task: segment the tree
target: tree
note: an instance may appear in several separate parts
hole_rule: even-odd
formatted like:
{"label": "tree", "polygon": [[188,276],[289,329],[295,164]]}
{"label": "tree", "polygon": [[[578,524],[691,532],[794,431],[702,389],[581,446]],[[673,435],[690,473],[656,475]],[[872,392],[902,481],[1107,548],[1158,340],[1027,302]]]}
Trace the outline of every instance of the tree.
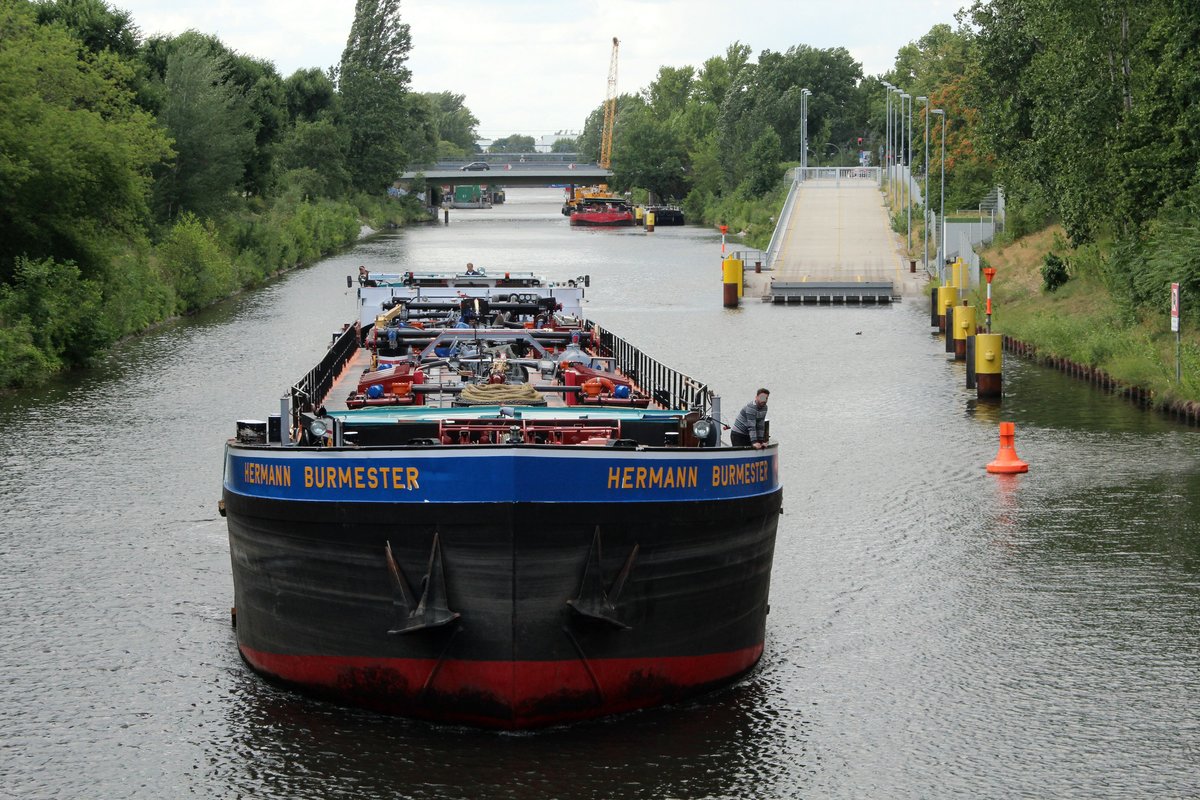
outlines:
{"label": "tree", "polygon": [[691,98],[692,88],[695,78],[695,70],[689,66],[677,68],[662,66],[659,70],[655,80],[644,93],[647,103],[659,118],[664,120],[683,112]]}
{"label": "tree", "polygon": [[318,68],[298,70],[283,81],[283,90],[289,121],[293,123],[298,121],[313,122],[321,116],[331,114],[336,110],[337,94],[334,82],[326,73]]}
{"label": "tree", "polygon": [[285,135],[278,148],[278,167],[285,172],[308,169],[321,178],[314,188],[317,194],[328,197],[339,197],[349,189],[350,178],[346,165],[345,151],[348,144],[348,133],[337,127],[331,120],[322,118],[314,121],[300,121]]}
{"label": "tree", "polygon": [[577,152],[578,140],[573,137],[563,137],[555,140],[551,145],[551,153],[573,153]]}
{"label": "tree", "polygon": [[844,149],[861,128],[864,109],[857,86],[862,77],[861,68],[843,47],[819,50],[804,45],[791,47],[784,53],[762,51],[756,64],[745,63],[731,81],[725,91],[716,124],[720,160],[724,171],[724,189],[729,190],[741,185],[749,176],[748,153],[769,126],[780,140],[782,158],[801,160],[800,110],[802,89],[807,88],[813,92],[808,108],[809,142],[831,141]]}
{"label": "tree", "polygon": [[130,66],[109,50],[96,54],[82,48],[62,26],[38,26],[29,4],[9,2],[0,4],[0,140],[0,264],[0,281],[11,280],[17,257],[75,262],[87,278],[95,275],[106,262],[113,239],[139,236],[147,216],[151,168],[170,153],[166,138],[150,116],[138,108],[128,87],[132,74]]}
{"label": "tree", "polygon": [[735,41],[727,47],[725,55],[707,59],[697,75],[695,86],[696,95],[699,100],[715,108],[719,108],[724,102],[727,93],[744,66],[749,62],[752,51],[751,46]]}
{"label": "tree", "polygon": [[686,193],[685,165],[689,157],[681,142],[672,133],[667,123],[660,122],[650,109],[644,108],[628,114],[624,117],[614,145],[613,184],[623,189],[638,187],[647,189],[662,198],[680,198]]}
{"label": "tree", "polygon": [[200,38],[185,34],[178,39],[174,52],[168,57],[164,82],[166,97],[159,119],[174,140],[175,158],[169,166],[159,171],[155,185],[155,203],[160,219],[171,220],[183,211],[190,211],[202,216],[218,212],[230,204],[245,172],[246,159],[254,144],[252,119],[241,93],[228,81],[223,63],[209,54],[209,46]]}
{"label": "tree", "polygon": [[1194,3],[1166,0],[1140,4],[1117,0],[1098,0],[1052,3],[1041,0],[995,0],[975,3],[967,13],[977,29],[978,69],[972,72],[972,99],[989,123],[984,130],[987,144],[1000,162],[1000,176],[1012,201],[1054,209],[1075,244],[1092,240],[1107,229],[1130,236],[1155,215],[1161,203],[1193,182],[1197,158],[1195,98],[1197,58],[1194,43],[1200,34],[1200,16]]}
{"label": "tree", "polygon": [[475,152],[476,147],[478,119],[474,115],[465,105],[465,95],[448,92],[424,93],[433,110],[437,141],[451,143],[465,153]]}
{"label": "tree", "polygon": [[784,171],[780,164],[782,145],[779,137],[773,128],[768,127],[760,135],[751,148],[747,156],[747,177],[744,185],[746,194],[751,197],[759,197],[773,189],[780,182]]}
{"label": "tree", "polygon": [[[577,151],[580,155],[581,160],[590,161],[599,161],[604,115],[604,107],[603,102],[591,112],[585,122],[583,130],[577,140]],[[617,97],[616,108],[616,126],[613,134],[620,129],[621,119],[633,110],[645,107],[645,101],[640,95],[630,94],[621,94]]]}
{"label": "tree", "polygon": [[410,75],[406,63],[411,46],[410,26],[400,22],[399,0],[356,0],[355,16],[338,71],[338,84],[342,100],[343,122],[349,134],[347,162],[354,186],[365,191],[379,191],[390,185],[408,161],[404,146],[405,111]]}
{"label": "tree", "polygon": [[244,100],[254,134],[253,147],[247,152],[242,187],[249,195],[261,195],[265,193],[272,177],[272,165],[276,145],[283,135],[288,123],[288,113],[286,91],[282,80],[271,62],[230,52],[227,56],[227,74],[230,85],[237,88]]}
{"label": "tree", "polygon": [[403,150],[408,163],[431,164],[437,160],[439,143],[437,118],[438,114],[432,99],[428,94],[409,93],[405,95],[403,117],[404,123],[401,127]]}
{"label": "tree", "polygon": [[487,150],[491,153],[530,153],[534,151],[535,141],[532,136],[516,134],[510,136],[494,140]]}
{"label": "tree", "polygon": [[137,52],[140,35],[138,27],[133,23],[131,14],[127,11],[111,8],[102,0],[57,0],[50,2],[44,0],[34,5],[38,23],[43,24],[60,23],[75,35],[90,52],[98,54],[107,50],[126,58],[132,58]]}

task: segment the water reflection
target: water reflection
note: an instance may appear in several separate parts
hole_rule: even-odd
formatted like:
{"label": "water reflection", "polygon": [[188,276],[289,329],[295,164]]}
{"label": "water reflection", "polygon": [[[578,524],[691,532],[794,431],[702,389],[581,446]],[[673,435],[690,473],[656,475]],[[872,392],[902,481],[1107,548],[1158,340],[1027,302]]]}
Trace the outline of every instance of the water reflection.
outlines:
{"label": "water reflection", "polygon": [[607,720],[526,733],[500,733],[432,725],[336,707],[263,686],[243,685],[236,702],[228,705],[229,728],[237,737],[232,750],[256,754],[253,760],[231,762],[214,752],[212,780],[257,797],[376,797],[395,796],[439,798],[490,797],[505,798],[588,797],[743,797],[759,795],[775,784],[782,791],[803,782],[805,723],[800,717],[775,713],[762,683],[753,677],[739,685],[690,704],[639,712]]}
{"label": "water reflection", "polygon": [[[719,234],[691,227],[606,236],[572,230],[559,212],[557,192],[513,192],[503,208],[453,214],[451,224],[391,232],[252,293],[119,346],[96,368],[7,399],[0,409],[0,611],[7,623],[0,652],[4,790],[21,796],[474,797],[1183,797],[1200,795],[1200,730],[1193,711],[1200,698],[1200,454],[1195,431],[1053,371],[1009,357],[1000,404],[978,402],[929,329],[925,304],[835,309],[747,305],[735,312],[721,308]],[[374,270],[457,267],[469,260],[493,269],[536,270],[555,280],[591,274],[587,313],[662,360],[712,384],[731,415],[762,384],[771,387],[772,434],[780,443],[784,493],[764,663],[745,683],[696,703],[544,732],[510,735],[431,726],[328,706],[267,685],[240,662],[229,626],[230,578],[224,523],[216,514],[222,445],[239,417],[263,418],[355,310],[344,280],[364,262]],[[1016,422],[1016,448],[1031,470],[1020,476],[988,476],[1001,420]]]}

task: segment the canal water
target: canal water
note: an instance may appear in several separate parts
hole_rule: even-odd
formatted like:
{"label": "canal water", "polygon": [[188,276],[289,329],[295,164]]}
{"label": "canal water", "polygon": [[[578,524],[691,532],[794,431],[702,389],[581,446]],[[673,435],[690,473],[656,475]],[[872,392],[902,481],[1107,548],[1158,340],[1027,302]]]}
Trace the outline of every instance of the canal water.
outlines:
{"label": "canal water", "polygon": [[[1009,359],[1003,401],[984,405],[963,388],[964,374],[929,332],[927,303],[914,297],[890,308],[721,307],[719,236],[697,227],[612,231],[572,230],[560,213],[557,190],[513,190],[503,207],[451,213],[451,223],[388,233],[201,314],[122,345],[94,369],[5,400],[0,416],[0,725],[0,795],[24,798],[691,798],[1186,797],[1200,795],[1200,442],[1197,432],[1037,366]],[[264,418],[355,311],[345,278],[358,270],[453,269],[469,261],[491,270],[533,270],[556,280],[590,274],[587,314],[659,358],[712,385],[731,414],[761,385],[771,388],[771,434],[780,444],[785,490],[763,664],[740,684],[687,704],[535,733],[507,734],[438,726],[339,708],[266,685],[239,660],[230,623],[231,583],[225,523],[217,514],[223,445],[238,418]],[[1032,465],[1026,476],[988,476],[1002,419],[1016,422],[1018,454]]]}

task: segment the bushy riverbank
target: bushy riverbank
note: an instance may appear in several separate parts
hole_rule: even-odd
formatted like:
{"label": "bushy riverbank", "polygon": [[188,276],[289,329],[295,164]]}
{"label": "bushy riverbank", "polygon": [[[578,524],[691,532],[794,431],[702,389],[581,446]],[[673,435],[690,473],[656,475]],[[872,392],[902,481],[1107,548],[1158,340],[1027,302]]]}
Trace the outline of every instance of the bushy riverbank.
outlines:
{"label": "bushy riverbank", "polygon": [[726,225],[730,235],[748,247],[764,250],[768,247],[782,208],[791,185],[790,167],[795,164],[781,164],[780,169],[785,173],[774,189],[759,197],[748,197],[738,192],[720,195],[698,190],[689,194],[684,203],[684,210],[690,222],[714,226]]}
{"label": "bushy riverbank", "polygon": [[207,220],[185,213],[154,241],[135,238],[113,246],[98,275],[85,277],[73,262],[19,259],[12,284],[0,284],[0,390],[32,385],[57,372],[89,363],[93,357],[121,338],[141,332],[172,317],[189,314],[286,271],[311,262],[358,240],[363,224],[375,228],[422,219],[425,212],[414,203],[360,196],[341,200],[314,200],[285,196],[268,205],[249,203],[238,213]]}
{"label": "bushy riverbank", "polygon": [[[1112,286],[1124,271],[1120,256],[1104,243],[1072,249],[1066,242],[1061,227],[1054,226],[1014,240],[999,242],[982,253],[983,261],[997,270],[993,285],[993,329],[1034,347],[1039,355],[1065,359],[1103,371],[1118,382],[1147,390],[1156,406],[1200,401],[1200,332],[1188,325],[1189,315],[1185,314],[1182,333],[1182,381],[1175,381],[1176,338],[1169,325],[1169,282],[1160,287],[1158,302],[1140,303]],[[1047,254],[1053,254],[1067,265],[1067,280],[1051,292],[1042,273]]]}

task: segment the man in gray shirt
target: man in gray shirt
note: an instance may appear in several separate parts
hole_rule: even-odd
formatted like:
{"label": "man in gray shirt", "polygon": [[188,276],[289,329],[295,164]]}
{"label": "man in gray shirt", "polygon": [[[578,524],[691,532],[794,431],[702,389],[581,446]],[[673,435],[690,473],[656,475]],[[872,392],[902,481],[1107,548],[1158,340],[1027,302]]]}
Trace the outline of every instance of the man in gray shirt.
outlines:
{"label": "man in gray shirt", "polygon": [[766,442],[766,433],[765,422],[767,414],[767,403],[770,392],[765,388],[760,388],[756,394],[755,400],[743,407],[738,414],[733,424],[730,436],[732,446],[752,446],[756,449],[762,449]]}

